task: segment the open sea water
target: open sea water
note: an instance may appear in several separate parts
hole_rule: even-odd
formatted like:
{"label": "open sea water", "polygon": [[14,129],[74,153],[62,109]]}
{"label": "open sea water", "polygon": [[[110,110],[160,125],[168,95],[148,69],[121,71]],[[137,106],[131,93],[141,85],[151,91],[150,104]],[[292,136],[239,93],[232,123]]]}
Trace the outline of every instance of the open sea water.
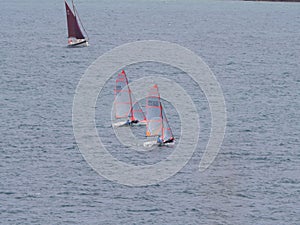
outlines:
{"label": "open sea water", "polygon": [[[90,46],[86,48],[67,49],[66,15],[63,1],[13,0],[0,2],[1,33],[0,64],[1,79],[0,84],[1,101],[0,138],[0,224],[300,224],[300,68],[300,3],[278,3],[231,1],[128,1],[110,1],[82,0],[74,1],[90,38]],[[199,172],[198,166],[209,138],[211,117],[208,103],[201,89],[191,80],[179,77],[180,71],[167,65],[148,63],[132,65],[125,69],[130,80],[149,75],[159,75],[174,79],[182,85],[194,101],[199,114],[200,128],[199,143],[190,161],[180,172],[160,184],[141,187],[130,187],[110,181],[97,174],[83,158],[75,141],[72,124],[72,104],[77,84],[89,65],[101,55],[117,46],[130,42],[149,39],[168,41],[184,46],[199,55],[211,68],[222,88],[226,103],[227,123],[225,136],[219,154],[206,172]],[[131,152],[120,144],[109,125],[114,80],[113,76],[106,84],[97,101],[96,124],[100,136],[104,136],[104,144],[111,147],[112,154],[120,160],[128,163],[149,164],[157,162],[171,153],[170,149],[157,149],[148,153]],[[172,105],[165,102],[170,123],[176,137],[180,138],[180,120]],[[137,137],[141,128],[132,128]]]}

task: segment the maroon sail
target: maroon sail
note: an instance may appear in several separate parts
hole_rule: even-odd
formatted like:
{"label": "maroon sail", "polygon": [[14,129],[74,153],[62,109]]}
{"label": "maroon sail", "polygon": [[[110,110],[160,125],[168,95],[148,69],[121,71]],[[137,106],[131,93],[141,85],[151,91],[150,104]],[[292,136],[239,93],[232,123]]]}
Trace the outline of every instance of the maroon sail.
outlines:
{"label": "maroon sail", "polygon": [[85,38],[82,33],[75,15],[74,14],[68,5],[66,1],[65,2],[66,11],[67,17],[68,33],[68,37],[71,38],[71,37],[79,39],[83,39]]}

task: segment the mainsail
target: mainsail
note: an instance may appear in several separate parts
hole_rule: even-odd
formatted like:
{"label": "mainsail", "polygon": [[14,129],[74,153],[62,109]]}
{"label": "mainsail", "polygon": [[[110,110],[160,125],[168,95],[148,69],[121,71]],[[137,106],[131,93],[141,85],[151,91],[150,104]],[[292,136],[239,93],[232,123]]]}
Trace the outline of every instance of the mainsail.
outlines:
{"label": "mainsail", "polygon": [[68,38],[85,39],[85,38],[81,30],[76,17],[76,14],[74,5],[73,4],[74,10],[74,12],[73,13],[66,1],[65,2],[66,11],[67,17],[68,35]]}
{"label": "mainsail", "polygon": [[163,109],[161,103],[160,104],[162,115],[162,130],[161,134],[162,140],[166,141],[167,140],[171,138],[173,138],[173,134],[168,122],[167,118]]}
{"label": "mainsail", "polygon": [[131,121],[136,121],[134,120],[142,121],[146,121],[146,118],[143,111],[142,112],[142,108],[141,108],[139,103],[137,102],[135,102],[132,107],[132,111],[131,109],[128,116],[129,117]]}
{"label": "mainsail", "polygon": [[147,119],[146,136],[161,136],[162,141],[166,141],[173,137],[173,135],[166,116],[161,103],[157,85],[154,85],[151,89],[146,102],[147,115]]}
{"label": "mainsail", "polygon": [[128,80],[126,74],[124,70],[122,70],[121,73],[119,73],[117,78],[114,92],[115,94],[115,100],[114,104],[115,108],[115,117],[118,118],[127,118],[131,110],[132,101],[131,96],[131,91],[129,88],[128,84]]}
{"label": "mainsail", "polygon": [[115,104],[114,102],[115,110],[115,117],[118,118],[129,118],[131,122],[132,121],[138,120],[139,121],[143,121],[147,120],[138,102],[134,102],[131,90],[128,84],[128,80],[126,74],[124,70],[122,70],[118,75],[114,92],[115,92]]}
{"label": "mainsail", "polygon": [[162,119],[160,101],[160,96],[158,91],[158,87],[156,84],[152,87],[151,87],[150,91],[147,97],[146,104],[146,115],[147,119],[146,132],[146,136],[155,136],[160,135],[162,126]]}

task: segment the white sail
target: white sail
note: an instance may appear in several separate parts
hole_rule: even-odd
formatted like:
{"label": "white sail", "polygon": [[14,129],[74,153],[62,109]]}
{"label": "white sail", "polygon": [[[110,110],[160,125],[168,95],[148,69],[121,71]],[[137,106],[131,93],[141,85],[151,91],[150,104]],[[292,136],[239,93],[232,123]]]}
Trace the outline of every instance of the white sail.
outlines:
{"label": "white sail", "polygon": [[160,135],[158,130],[156,129],[160,129],[162,121],[161,120],[160,98],[160,96],[158,90],[158,86],[154,84],[153,88],[152,86],[146,100],[146,115],[147,121],[146,132],[146,136],[155,136]]}
{"label": "white sail", "polygon": [[162,112],[162,132],[161,136],[164,141],[168,140],[173,137],[172,131],[170,127],[166,116],[164,111],[162,107],[161,106]]}
{"label": "white sail", "polygon": [[141,122],[145,122],[146,120],[145,114],[144,113],[141,107],[140,106],[139,102],[135,102],[133,105],[132,110],[130,110],[128,117],[132,119],[130,120],[137,120]]}
{"label": "white sail", "polygon": [[115,118],[127,118],[130,112],[131,106],[132,105],[131,100],[131,95],[130,90],[128,86],[128,81],[124,70],[122,70],[122,72],[118,74],[118,76],[116,80],[115,90],[115,100],[114,104],[115,108]]}
{"label": "white sail", "polygon": [[160,136],[161,142],[160,144],[165,144],[163,143],[168,142],[169,143],[174,141],[174,138],[165,113],[163,109],[157,85],[154,85],[150,90],[146,103],[147,115],[147,119],[146,136]]}
{"label": "white sail", "polygon": [[124,70],[123,70],[118,74],[114,91],[115,91],[115,100],[114,105],[115,111],[115,118],[118,119],[122,118],[126,118],[126,121],[113,124],[113,126],[118,127],[118,126],[135,125],[146,125],[146,118],[138,102],[134,102],[133,100],[133,96],[130,88],[128,84],[128,80],[126,74]]}

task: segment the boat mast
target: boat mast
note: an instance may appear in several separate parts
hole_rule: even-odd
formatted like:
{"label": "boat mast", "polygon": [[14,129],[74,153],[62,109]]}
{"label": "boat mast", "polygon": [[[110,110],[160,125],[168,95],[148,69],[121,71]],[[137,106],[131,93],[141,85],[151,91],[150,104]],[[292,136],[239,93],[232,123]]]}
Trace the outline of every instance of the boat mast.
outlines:
{"label": "boat mast", "polygon": [[132,101],[131,90],[129,86],[127,77],[124,71],[127,86],[129,94],[130,102],[130,108],[131,120],[134,120],[135,119],[133,113],[133,105]]}
{"label": "boat mast", "polygon": [[161,137],[163,141],[164,139],[164,127],[163,123],[164,117],[163,119],[162,105],[160,101],[160,110],[161,124]]}
{"label": "boat mast", "polygon": [[76,18],[76,14],[75,7],[73,0],[72,1],[72,5],[75,18]]}

